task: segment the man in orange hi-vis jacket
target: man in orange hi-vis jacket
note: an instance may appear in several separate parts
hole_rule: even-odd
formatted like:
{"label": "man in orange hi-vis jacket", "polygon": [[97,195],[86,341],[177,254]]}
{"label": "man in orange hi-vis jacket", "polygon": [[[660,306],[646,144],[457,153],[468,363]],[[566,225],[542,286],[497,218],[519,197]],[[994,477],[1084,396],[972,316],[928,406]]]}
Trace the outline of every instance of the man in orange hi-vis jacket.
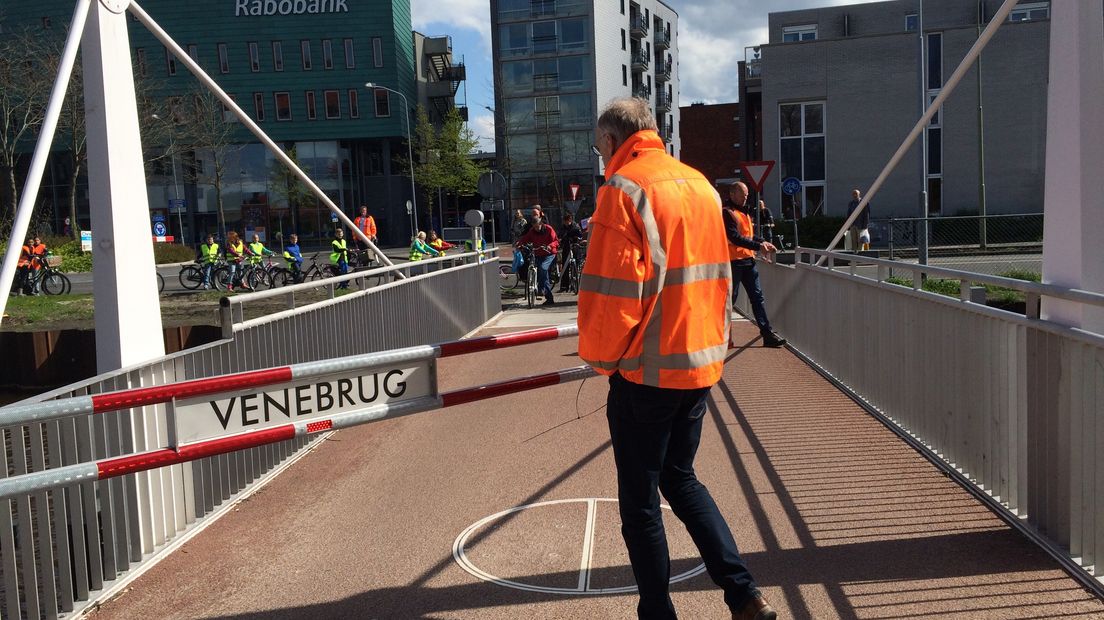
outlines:
{"label": "man in orange hi-vis jacket", "polygon": [[646,100],[618,98],[599,117],[594,150],[605,162],[606,183],[600,188],[591,220],[588,256],[581,279],[579,303],[579,356],[610,380],[607,414],[618,477],[618,494],[623,534],[640,595],[639,618],[676,618],[669,592],[670,560],[660,512],[659,489],[689,531],[714,582],[721,587],[733,618],[768,620],[776,615],[763,599],[738,552],[733,536],[707,489],[695,477],[693,463],[700,438],[708,393],[721,376],[728,341],[731,276],[720,198],[702,174],[668,155]]}

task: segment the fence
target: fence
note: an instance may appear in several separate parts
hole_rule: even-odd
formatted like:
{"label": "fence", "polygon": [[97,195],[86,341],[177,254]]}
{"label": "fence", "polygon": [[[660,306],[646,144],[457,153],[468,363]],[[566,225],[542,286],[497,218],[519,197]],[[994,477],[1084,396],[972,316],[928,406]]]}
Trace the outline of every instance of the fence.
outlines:
{"label": "fence", "polygon": [[[65,488],[4,501],[0,514],[0,615],[9,618],[53,618],[81,607],[168,544],[309,443],[303,437],[97,482],[90,480]],[[501,311],[497,261],[484,262],[474,253],[425,264],[398,266],[389,270],[439,270],[266,317],[223,325],[232,337],[131,368],[107,374],[34,398],[27,402],[86,395],[214,376],[260,368],[453,339],[468,333]],[[160,404],[92,416],[87,415],[2,429],[5,446],[0,478],[151,450],[168,445],[166,406]],[[247,304],[250,296],[239,296],[227,306]],[[449,268],[444,261],[457,260],[463,264]],[[365,274],[351,274],[349,280],[363,279]],[[288,295],[288,288],[272,293]]]}
{"label": "fence", "polygon": [[[762,265],[762,280],[774,324],[800,354],[859,399],[911,444],[975,490],[976,495],[1044,546],[1100,595],[1104,589],[1088,572],[1104,554],[1104,488],[1104,378],[1104,336],[1039,319],[1039,306],[1053,299],[1104,308],[1104,295],[980,274],[801,249],[801,258],[829,256],[823,267]],[[1026,299],[1026,317],[969,301],[972,283],[1018,290]],[[962,296],[953,298],[920,291],[921,275],[962,281]],[[890,270],[909,272],[912,288],[886,282]],[[750,315],[742,295],[743,313]]]}

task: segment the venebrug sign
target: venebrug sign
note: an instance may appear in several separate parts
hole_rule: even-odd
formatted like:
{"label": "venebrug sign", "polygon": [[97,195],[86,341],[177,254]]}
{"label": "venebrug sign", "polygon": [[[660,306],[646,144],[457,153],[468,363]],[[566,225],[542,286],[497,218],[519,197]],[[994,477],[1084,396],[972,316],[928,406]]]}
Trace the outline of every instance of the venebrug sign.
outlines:
{"label": "venebrug sign", "polygon": [[347,0],[235,0],[235,16],[239,17],[258,16],[319,14],[336,13],[349,13]]}

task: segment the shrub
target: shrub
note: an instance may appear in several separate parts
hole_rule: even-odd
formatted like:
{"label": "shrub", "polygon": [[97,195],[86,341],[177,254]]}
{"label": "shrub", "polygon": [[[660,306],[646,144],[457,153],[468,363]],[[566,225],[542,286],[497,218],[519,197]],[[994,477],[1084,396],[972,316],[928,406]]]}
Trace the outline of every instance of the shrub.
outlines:
{"label": "shrub", "polygon": [[191,261],[195,259],[196,255],[196,250],[190,246],[177,244],[154,243],[154,256],[156,264],[174,263]]}
{"label": "shrub", "polygon": [[1031,271],[1023,269],[1013,269],[1002,272],[998,274],[1001,277],[1023,280],[1033,282],[1041,282],[1041,274]]}
{"label": "shrub", "polygon": [[[811,216],[798,220],[798,242],[800,246],[815,249],[821,249],[826,248],[845,221],[843,217]],[[776,220],[775,233],[784,235],[788,244],[793,242],[793,220]]]}

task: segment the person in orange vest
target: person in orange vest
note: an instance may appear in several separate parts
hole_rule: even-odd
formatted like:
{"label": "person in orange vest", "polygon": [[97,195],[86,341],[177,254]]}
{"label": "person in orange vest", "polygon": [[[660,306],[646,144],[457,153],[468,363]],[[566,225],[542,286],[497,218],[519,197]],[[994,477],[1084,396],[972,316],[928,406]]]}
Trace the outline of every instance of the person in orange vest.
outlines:
{"label": "person in orange vest", "polygon": [[754,235],[754,211],[747,208],[748,188],[742,182],[735,182],[729,186],[729,197],[725,204],[725,231],[727,239],[733,279],[733,304],[736,301],[741,283],[747,291],[754,316],[765,347],[780,347],[786,344],[786,339],[775,333],[771,326],[765,307],[765,301],[756,267],[755,254],[760,251],[772,256],[777,250],[774,245]]}
{"label": "person in orange vest", "polygon": [[579,313],[579,356],[601,374],[609,376],[607,416],[618,479],[618,498],[623,534],[639,593],[639,618],[676,618],[669,590],[671,564],[660,509],[660,491],[691,534],[714,583],[720,586],[734,619],[771,620],[777,616],[761,595],[713,498],[695,476],[694,466],[709,390],[720,380],[727,351],[731,278],[720,197],[701,173],[668,155],[647,102],[640,99],[615,99],[598,119],[594,151],[603,158],[606,182],[598,191],[595,212],[591,218],[588,257],[580,280]]}
{"label": "person in orange vest", "polygon": [[13,289],[16,295],[23,294],[37,294],[37,278],[34,277],[34,272],[40,268],[40,265],[34,260],[37,238],[32,237],[27,239],[26,243],[22,246],[18,260],[16,276]]}
{"label": "person in orange vest", "polygon": [[[362,232],[371,240],[373,244],[377,243],[377,227],[373,216],[369,215],[367,206],[361,206],[359,216],[353,220],[356,228]],[[360,251],[366,251],[369,245],[363,241],[358,235],[354,235],[354,239],[357,246]]]}

